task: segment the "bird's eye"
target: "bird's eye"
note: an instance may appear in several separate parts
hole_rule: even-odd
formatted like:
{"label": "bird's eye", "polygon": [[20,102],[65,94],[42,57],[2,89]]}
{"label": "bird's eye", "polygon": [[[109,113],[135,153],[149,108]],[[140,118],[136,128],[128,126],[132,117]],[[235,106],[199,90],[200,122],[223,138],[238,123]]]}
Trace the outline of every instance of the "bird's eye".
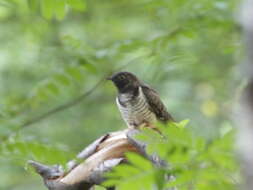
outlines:
{"label": "bird's eye", "polygon": [[119,78],[120,80],[124,80],[126,78],[122,75],[120,75]]}

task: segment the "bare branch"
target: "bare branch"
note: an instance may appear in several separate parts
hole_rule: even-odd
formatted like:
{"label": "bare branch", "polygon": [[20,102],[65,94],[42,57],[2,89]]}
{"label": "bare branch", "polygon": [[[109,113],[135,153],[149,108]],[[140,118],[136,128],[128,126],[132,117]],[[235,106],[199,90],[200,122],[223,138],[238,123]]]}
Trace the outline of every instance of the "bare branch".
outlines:
{"label": "bare branch", "polygon": [[[56,165],[52,166],[47,166],[43,164],[33,161],[29,161],[29,164],[34,167],[37,173],[41,175],[45,183],[49,190],[87,190],[96,184],[98,185],[102,183],[105,179],[104,174],[122,162],[126,162],[125,153],[128,152],[134,152],[140,154],[150,160],[155,166],[160,167],[166,167],[159,157],[152,155],[148,155],[146,151],[146,145],[139,141],[136,141],[132,136],[138,132],[134,129],[125,129],[127,130],[119,131],[107,134],[99,138],[92,143],[81,152],[81,155],[85,155],[86,160],[70,170],[71,171],[63,172],[60,166]],[[76,157],[80,157],[80,153],[79,155]]]}
{"label": "bare branch", "polygon": [[[136,148],[128,142],[126,134],[129,129],[121,131],[115,132],[103,136],[90,145],[81,152],[88,156],[86,160],[75,167],[71,170],[63,173],[61,167],[57,165],[53,166],[47,166],[43,164],[33,161],[27,162],[33,167],[34,167],[37,173],[40,174],[49,190],[87,190],[91,187],[96,184],[101,184],[105,179],[103,174],[111,169],[125,160],[125,153],[129,151],[138,152]],[[85,154],[86,150],[89,154]],[[80,155],[76,156],[79,157]]]}
{"label": "bare branch", "polygon": [[89,90],[78,97],[57,107],[50,110],[37,117],[31,119],[27,121],[20,126],[21,129],[29,126],[35,123],[40,122],[40,121],[45,119],[54,114],[60,112],[73,106],[74,106],[79,103],[83,100],[88,96],[94,92],[105,80],[105,77],[98,82],[97,82],[95,86],[94,86]]}

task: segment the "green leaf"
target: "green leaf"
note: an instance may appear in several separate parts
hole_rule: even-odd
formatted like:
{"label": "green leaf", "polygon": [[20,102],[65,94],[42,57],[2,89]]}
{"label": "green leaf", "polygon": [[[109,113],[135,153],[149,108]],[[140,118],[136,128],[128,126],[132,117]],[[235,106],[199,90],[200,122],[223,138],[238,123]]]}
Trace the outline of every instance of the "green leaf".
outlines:
{"label": "green leaf", "polygon": [[124,190],[128,188],[130,188],[134,190],[143,189],[151,189],[151,188],[155,182],[155,177],[156,169],[152,166],[151,162],[139,155],[134,153],[129,153],[128,152],[127,157],[129,161],[129,164],[120,165],[113,169],[113,171],[109,172],[106,176],[110,178],[107,182],[104,183],[105,186],[112,186],[117,185],[117,189]]}
{"label": "green leaf", "polygon": [[75,10],[80,11],[84,11],[86,8],[86,4],[84,0],[68,0],[68,4]]}
{"label": "green leaf", "polygon": [[61,38],[66,45],[66,46],[70,47],[74,49],[78,49],[81,45],[81,43],[80,39],[74,38],[73,36],[69,35],[65,35]]}
{"label": "green leaf", "polygon": [[120,178],[124,177],[128,177],[132,175],[138,175],[140,172],[139,168],[134,167],[130,165],[119,165],[119,166],[115,168],[114,172],[110,173],[107,174],[107,176],[111,177],[115,177],[117,178],[122,177]]}
{"label": "green leaf", "polygon": [[55,0],[43,0],[39,1],[41,2],[41,11],[43,16],[47,19],[51,19],[53,17],[53,13],[55,5]]}
{"label": "green leaf", "polygon": [[175,187],[179,185],[181,185],[190,181],[196,176],[193,175],[195,175],[194,171],[185,170],[185,171],[178,176],[177,175],[176,179],[171,181],[167,183],[166,187],[168,188]]}
{"label": "green leaf", "polygon": [[185,126],[189,123],[189,119],[185,119],[187,120],[183,120],[178,123],[174,122],[172,123],[179,128],[185,128]]}
{"label": "green leaf", "polygon": [[60,20],[61,20],[65,17],[67,9],[66,8],[66,0],[56,0],[55,13],[57,19]]}
{"label": "green leaf", "polygon": [[28,4],[31,10],[36,11],[39,6],[39,1],[37,0],[28,0]]}
{"label": "green leaf", "polygon": [[97,69],[94,64],[90,63],[87,59],[83,58],[80,58],[79,60],[79,64],[83,66],[86,70],[93,74],[97,73]]}
{"label": "green leaf", "polygon": [[54,95],[55,95],[59,94],[59,90],[56,84],[50,82],[45,86],[45,90],[46,90]]}
{"label": "green leaf", "polygon": [[83,77],[82,73],[81,72],[81,68],[80,67],[76,67],[70,66],[71,67],[67,67],[65,70],[65,72],[71,76],[73,78],[78,81],[80,81]]}
{"label": "green leaf", "polygon": [[135,153],[127,153],[126,156],[128,161],[132,164],[137,168],[141,169],[142,170],[152,170],[153,167],[152,166],[151,162],[143,157],[143,156],[140,155]]}
{"label": "green leaf", "polygon": [[23,165],[27,160],[32,159],[48,163],[55,164],[53,163],[65,164],[70,158],[74,156],[74,154],[68,150],[64,149],[64,148],[50,145],[52,146],[36,142],[31,141],[27,141],[16,138],[6,142],[0,146],[0,158],[3,157],[7,157],[11,160],[12,159],[14,160],[18,158],[21,162],[19,163]]}
{"label": "green leaf", "polygon": [[53,77],[55,81],[63,85],[63,86],[67,86],[71,84],[70,79],[65,75],[67,74],[62,73],[58,73],[60,74],[57,74]]}

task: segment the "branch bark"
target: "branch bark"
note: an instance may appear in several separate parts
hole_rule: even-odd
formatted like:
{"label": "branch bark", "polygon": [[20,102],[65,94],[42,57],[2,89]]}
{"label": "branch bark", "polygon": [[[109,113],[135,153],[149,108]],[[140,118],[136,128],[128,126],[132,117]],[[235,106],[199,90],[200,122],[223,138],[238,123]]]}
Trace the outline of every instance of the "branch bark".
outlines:
{"label": "branch bark", "polygon": [[[135,129],[127,129],[122,131],[114,132],[107,134],[99,138],[92,143],[77,155],[77,158],[85,161],[79,164],[74,164],[73,165],[74,161],[70,161],[71,165],[70,169],[66,172],[58,165],[50,166],[52,167],[33,161],[28,161],[29,164],[34,167],[37,173],[40,174],[43,179],[46,186],[49,190],[89,190],[92,186],[101,184],[105,179],[103,175],[114,167],[121,163],[127,162],[125,155],[126,152],[133,152],[138,153],[150,160],[156,167],[167,167],[167,164],[156,155],[148,155],[146,151],[146,144],[136,140],[134,137],[139,131]],[[113,189],[113,187],[108,189]]]}
{"label": "branch bark", "polygon": [[142,147],[143,150],[140,152],[140,147],[137,143],[133,143],[133,140],[129,141],[129,136],[128,134],[132,133],[131,128],[126,130],[120,131],[107,134],[101,137],[95,141],[86,148],[79,154],[77,156],[78,159],[82,159],[86,160],[77,165],[75,164],[69,171],[65,172],[62,170],[60,166],[47,166],[34,161],[29,161],[28,163],[35,168],[36,172],[41,175],[47,188],[50,190],[86,190],[90,189],[93,185],[97,184],[101,184],[104,180],[103,174],[119,164],[126,161],[125,156],[125,152],[133,152],[141,153],[145,152],[145,147]]}

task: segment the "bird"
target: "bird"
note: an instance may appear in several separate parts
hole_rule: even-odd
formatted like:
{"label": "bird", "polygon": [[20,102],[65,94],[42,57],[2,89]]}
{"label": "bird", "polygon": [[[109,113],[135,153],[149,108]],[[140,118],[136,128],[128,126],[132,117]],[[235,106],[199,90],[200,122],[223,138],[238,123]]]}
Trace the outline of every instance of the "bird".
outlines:
{"label": "bird", "polygon": [[116,97],[116,101],[118,108],[121,113],[123,119],[126,123],[129,128],[135,129],[143,126],[153,128],[157,128],[153,125],[157,122],[161,122],[166,123],[170,121],[174,121],[174,120],[167,110],[165,106],[161,100],[159,94],[152,88],[140,80],[138,79],[136,75],[130,72],[122,71],[124,72],[119,72],[115,73],[106,79],[113,81],[112,82],[116,86],[118,93]]}

